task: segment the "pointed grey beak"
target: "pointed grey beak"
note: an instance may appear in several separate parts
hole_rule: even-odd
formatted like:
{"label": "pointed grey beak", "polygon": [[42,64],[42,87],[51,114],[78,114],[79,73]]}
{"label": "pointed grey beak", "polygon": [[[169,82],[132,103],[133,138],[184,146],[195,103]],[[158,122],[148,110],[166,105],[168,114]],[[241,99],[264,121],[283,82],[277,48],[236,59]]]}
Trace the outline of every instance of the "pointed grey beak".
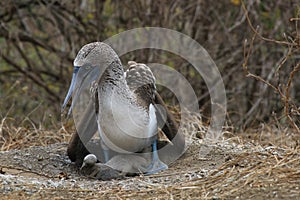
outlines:
{"label": "pointed grey beak", "polygon": [[[64,110],[72,95],[76,84],[77,74],[80,68],[81,67],[75,66],[74,65],[74,70],[73,72],[71,84],[68,91],[67,95],[64,100],[61,110],[62,111]],[[69,115],[71,111],[72,107],[71,107],[68,114]]]}

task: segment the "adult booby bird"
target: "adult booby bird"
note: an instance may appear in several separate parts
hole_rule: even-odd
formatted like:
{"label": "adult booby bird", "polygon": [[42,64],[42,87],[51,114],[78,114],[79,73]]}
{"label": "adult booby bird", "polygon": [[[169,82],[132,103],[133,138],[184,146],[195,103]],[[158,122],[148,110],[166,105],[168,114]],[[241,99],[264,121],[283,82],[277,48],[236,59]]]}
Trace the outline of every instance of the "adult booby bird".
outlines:
{"label": "adult booby bird", "polygon": [[[113,49],[107,44],[100,42],[95,42],[83,46],[74,60],[74,69],[72,81],[68,92],[62,107],[64,109],[72,95],[73,97],[71,109],[73,109],[80,97],[82,84],[89,84],[93,101],[86,107],[84,112],[78,114],[82,115],[79,124],[77,124],[77,132],[72,137],[68,147],[68,154],[71,160],[82,163],[84,157],[89,153],[84,145],[88,142],[98,129],[100,137],[103,157],[102,161],[107,162],[111,157],[110,152],[116,152],[122,154],[128,154],[136,152],[140,152],[152,146],[152,162],[144,169],[148,173],[154,173],[167,168],[167,165],[159,159],[157,148],[157,141],[158,123],[166,118],[166,122],[162,128],[167,137],[171,140],[175,137],[178,129],[177,125],[171,114],[168,111],[165,116],[161,108],[156,106],[159,104],[167,111],[166,106],[157,92],[155,85],[155,78],[149,67],[144,64],[137,63],[132,61],[129,62],[129,68],[125,73],[119,58]],[[180,136],[174,147],[178,151],[183,151],[184,147],[184,138]],[[78,132],[83,135],[78,136]]]}

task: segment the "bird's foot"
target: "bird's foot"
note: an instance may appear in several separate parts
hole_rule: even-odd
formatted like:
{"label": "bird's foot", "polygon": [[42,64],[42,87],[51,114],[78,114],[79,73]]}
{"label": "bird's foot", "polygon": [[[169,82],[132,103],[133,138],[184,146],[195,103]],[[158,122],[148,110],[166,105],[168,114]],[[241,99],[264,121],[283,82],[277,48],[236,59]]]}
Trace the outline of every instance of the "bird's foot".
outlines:
{"label": "bird's foot", "polygon": [[154,174],[166,169],[168,169],[168,166],[164,163],[158,159],[154,160],[153,160],[151,164],[149,164],[151,165],[147,167],[145,171],[147,172],[144,174],[149,175]]}

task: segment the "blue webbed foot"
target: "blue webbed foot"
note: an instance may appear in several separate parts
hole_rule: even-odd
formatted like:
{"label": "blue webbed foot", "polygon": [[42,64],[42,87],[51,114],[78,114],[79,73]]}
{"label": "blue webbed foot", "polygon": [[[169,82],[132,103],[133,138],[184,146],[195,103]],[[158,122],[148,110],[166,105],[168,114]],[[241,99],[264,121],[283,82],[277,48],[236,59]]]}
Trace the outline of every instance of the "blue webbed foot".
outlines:
{"label": "blue webbed foot", "polygon": [[150,165],[146,168],[146,173],[144,174],[149,175],[154,174],[158,172],[163,170],[168,169],[168,166],[159,159],[157,149],[157,141],[156,139],[152,145],[153,151],[152,161]]}

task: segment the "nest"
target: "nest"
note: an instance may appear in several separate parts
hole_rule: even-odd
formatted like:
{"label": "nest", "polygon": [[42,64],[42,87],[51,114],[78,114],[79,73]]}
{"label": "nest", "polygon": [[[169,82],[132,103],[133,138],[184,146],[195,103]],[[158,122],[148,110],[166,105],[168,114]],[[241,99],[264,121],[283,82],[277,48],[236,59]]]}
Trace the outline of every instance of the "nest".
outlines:
{"label": "nest", "polygon": [[[197,137],[198,132],[205,134],[206,125],[202,125],[201,118],[191,115],[192,122],[186,126],[191,129],[187,132],[191,137],[189,147],[183,156],[171,165],[169,169],[154,175],[129,177],[120,180],[100,181],[85,177],[68,159],[66,155],[66,142],[69,136],[69,132],[62,128],[57,131],[47,131],[37,128],[15,127],[3,120],[1,126],[0,179],[1,183],[0,193],[5,194],[1,199],[47,199],[51,198],[66,199],[104,199],[108,198],[117,199],[232,199],[238,197],[242,199],[253,199],[270,198],[274,199],[299,198],[300,172],[300,155],[299,136],[291,130],[279,130],[270,126],[237,134],[224,129],[226,136],[220,141],[214,143],[203,139],[204,135]],[[196,124],[195,119],[199,120]]]}

